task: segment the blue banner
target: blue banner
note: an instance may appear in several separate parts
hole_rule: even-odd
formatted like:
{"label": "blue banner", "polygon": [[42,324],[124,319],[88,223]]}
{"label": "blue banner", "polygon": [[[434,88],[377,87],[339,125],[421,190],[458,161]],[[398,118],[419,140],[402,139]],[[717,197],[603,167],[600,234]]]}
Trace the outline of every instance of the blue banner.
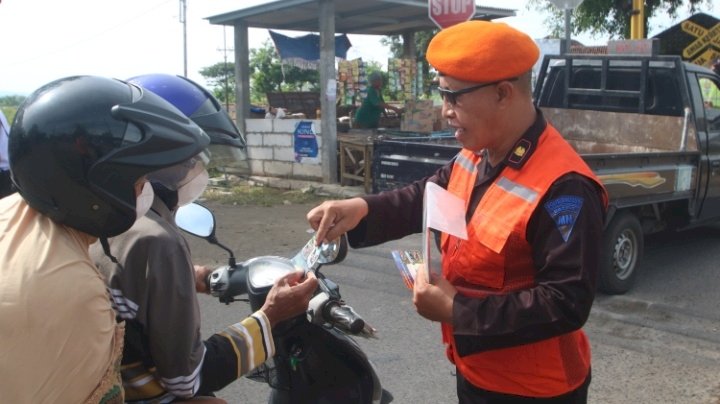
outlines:
{"label": "blue banner", "polygon": [[315,133],[313,129],[312,121],[300,121],[297,126],[294,133],[294,142],[295,160],[300,163],[303,157],[309,157],[313,158],[318,156],[318,146]]}
{"label": "blue banner", "polygon": [[[299,37],[294,38],[277,33],[273,31],[268,31],[282,60],[297,58],[309,61],[316,61],[320,59],[320,36],[316,34],[309,34]],[[344,59],[347,57],[347,51],[352,46],[346,34],[335,36],[335,56]]]}

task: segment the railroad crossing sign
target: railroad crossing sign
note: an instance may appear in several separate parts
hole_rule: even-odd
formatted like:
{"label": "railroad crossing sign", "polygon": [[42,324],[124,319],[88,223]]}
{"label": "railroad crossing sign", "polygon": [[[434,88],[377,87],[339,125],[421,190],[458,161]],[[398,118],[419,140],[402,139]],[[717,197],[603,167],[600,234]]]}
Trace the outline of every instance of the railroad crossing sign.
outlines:
{"label": "railroad crossing sign", "polygon": [[462,22],[470,20],[475,14],[476,8],[474,0],[428,0],[428,10],[429,18],[441,29],[443,29]]}
{"label": "railroad crossing sign", "polygon": [[705,28],[689,20],[684,20],[681,25],[683,31],[697,38],[691,43],[683,49],[683,57],[692,62],[701,65],[707,65],[714,59],[720,57],[720,23],[716,23],[712,28]]}

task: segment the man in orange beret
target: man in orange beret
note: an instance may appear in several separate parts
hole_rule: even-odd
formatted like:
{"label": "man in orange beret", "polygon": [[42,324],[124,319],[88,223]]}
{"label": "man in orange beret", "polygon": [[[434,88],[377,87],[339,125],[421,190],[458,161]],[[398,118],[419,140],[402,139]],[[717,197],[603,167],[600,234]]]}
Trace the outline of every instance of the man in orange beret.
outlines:
{"label": "man in orange beret", "polygon": [[586,403],[590,376],[590,344],[582,328],[591,310],[601,258],[601,243],[608,194],[587,165],[534,106],[531,91],[531,70],[540,53],[532,38],[506,24],[472,20],[440,31],[430,42],[426,58],[439,74],[439,91],[443,98],[443,113],[463,150],[432,176],[392,191],[345,200],[324,202],[306,215],[320,240],[331,239],[347,230],[352,247],[370,246],[422,231],[424,184],[434,182],[465,201],[468,240],[443,233],[441,237],[442,275],[428,281],[421,271],[414,283],[414,302],[419,315],[440,323],[448,357],[457,367],[457,392],[460,403]]}

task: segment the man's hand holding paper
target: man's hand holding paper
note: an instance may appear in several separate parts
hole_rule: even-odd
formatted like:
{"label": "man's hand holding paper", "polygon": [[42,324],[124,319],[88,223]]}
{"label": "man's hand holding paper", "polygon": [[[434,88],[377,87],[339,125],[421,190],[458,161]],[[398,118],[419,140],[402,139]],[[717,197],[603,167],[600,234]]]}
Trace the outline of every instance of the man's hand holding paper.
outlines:
{"label": "man's hand holding paper", "polygon": [[425,318],[430,320],[452,324],[453,316],[453,303],[454,297],[457,291],[452,284],[441,276],[432,275],[432,284],[427,280],[427,271],[418,271],[416,275],[413,291],[413,302],[418,313]]}

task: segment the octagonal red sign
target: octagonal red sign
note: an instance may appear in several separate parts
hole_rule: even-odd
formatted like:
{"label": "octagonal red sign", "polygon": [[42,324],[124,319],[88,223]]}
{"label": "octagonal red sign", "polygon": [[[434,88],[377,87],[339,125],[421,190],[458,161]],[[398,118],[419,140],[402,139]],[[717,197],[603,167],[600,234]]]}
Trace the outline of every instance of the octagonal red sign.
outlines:
{"label": "octagonal red sign", "polygon": [[428,0],[428,11],[429,17],[436,25],[442,29],[471,19],[475,13],[475,0]]}

